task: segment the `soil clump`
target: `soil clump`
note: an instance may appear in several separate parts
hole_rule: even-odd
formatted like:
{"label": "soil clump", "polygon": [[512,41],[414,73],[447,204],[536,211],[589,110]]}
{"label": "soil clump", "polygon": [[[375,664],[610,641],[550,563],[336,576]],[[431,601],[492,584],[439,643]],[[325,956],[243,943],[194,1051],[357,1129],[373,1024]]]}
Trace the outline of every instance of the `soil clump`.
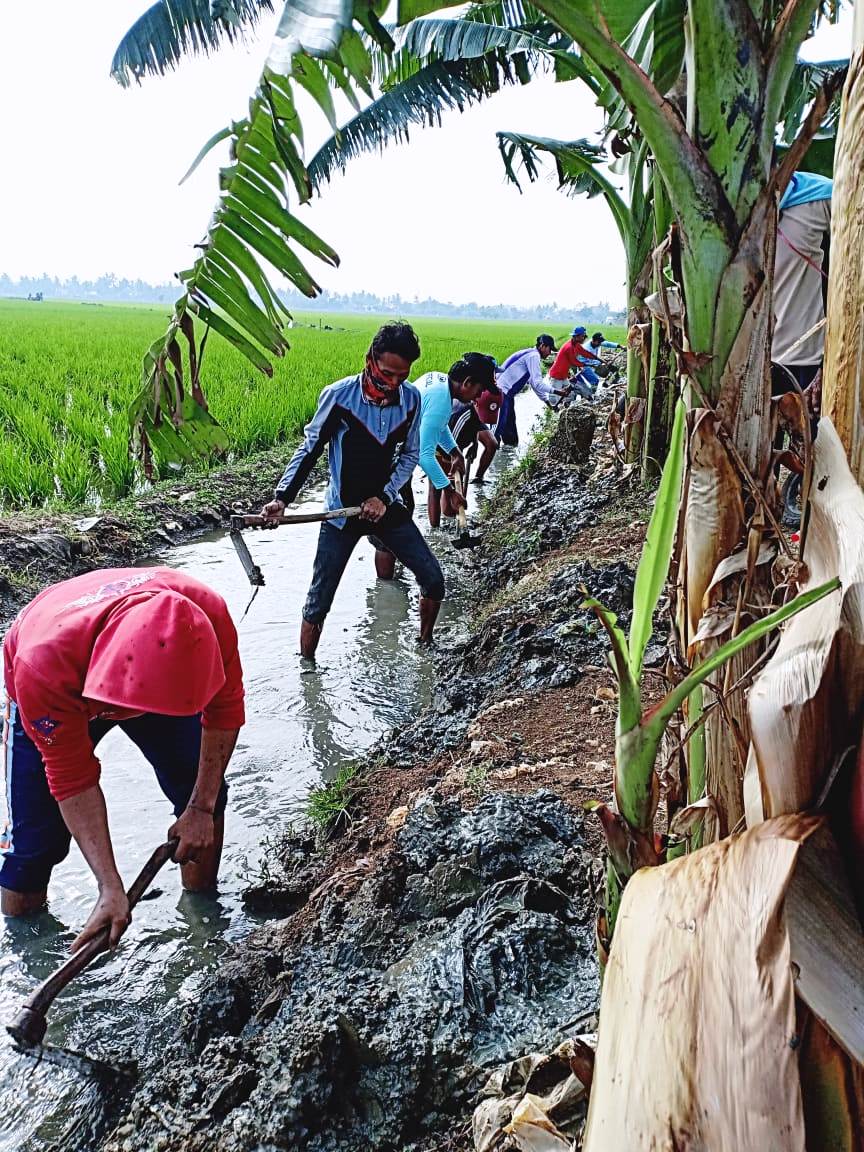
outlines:
{"label": "soil clump", "polygon": [[[256,910],[278,917],[251,935],[208,981],[168,1047],[145,1069],[126,1113],[102,1146],[109,1152],[160,1150],[242,1152],[308,1149],[312,1152],[426,1152],[472,1148],[471,1113],[488,1079],[503,1065],[530,1052],[548,1052],[591,1027],[598,994],[593,922],[601,876],[599,834],[584,801],[609,797],[614,749],[615,689],[606,661],[606,641],[592,610],[582,607],[587,593],[602,600],[626,626],[647,514],[644,490],[630,490],[599,434],[587,459],[575,429],[555,439],[555,420],[487,504],[481,547],[472,554],[475,612],[439,649],[435,700],[411,724],[382,741],[353,785],[348,810],[323,839],[306,829],[288,833],[245,899]],[[663,649],[654,644],[646,664],[660,663]]]}

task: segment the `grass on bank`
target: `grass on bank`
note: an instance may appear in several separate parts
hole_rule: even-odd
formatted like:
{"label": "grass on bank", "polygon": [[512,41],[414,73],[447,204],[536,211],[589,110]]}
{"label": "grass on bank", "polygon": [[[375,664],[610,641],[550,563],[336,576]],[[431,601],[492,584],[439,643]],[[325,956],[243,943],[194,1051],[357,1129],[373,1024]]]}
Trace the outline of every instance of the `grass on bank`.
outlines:
{"label": "grass on bank", "polygon": [[332,780],[311,787],[303,804],[303,811],[305,816],[320,834],[325,835],[331,834],[339,830],[350,821],[350,811],[362,787],[361,777],[369,770],[360,763],[352,761],[341,766]]}
{"label": "grass on bank", "polygon": [[[128,451],[128,407],[138,388],[143,350],[165,329],[166,311],[161,307],[0,300],[0,510],[50,506],[75,508],[110,504],[141,489],[142,478]],[[228,432],[235,458],[295,439],[314,410],[319,393],[326,384],[361,369],[369,341],[386,316],[298,313],[287,356],[275,364],[272,379],[254,370],[236,350],[217,338],[208,342],[201,379],[213,414]],[[445,369],[465,351],[482,350],[501,360],[515,350],[533,343],[543,324],[418,318],[411,320],[421,340],[422,354],[415,373]]]}

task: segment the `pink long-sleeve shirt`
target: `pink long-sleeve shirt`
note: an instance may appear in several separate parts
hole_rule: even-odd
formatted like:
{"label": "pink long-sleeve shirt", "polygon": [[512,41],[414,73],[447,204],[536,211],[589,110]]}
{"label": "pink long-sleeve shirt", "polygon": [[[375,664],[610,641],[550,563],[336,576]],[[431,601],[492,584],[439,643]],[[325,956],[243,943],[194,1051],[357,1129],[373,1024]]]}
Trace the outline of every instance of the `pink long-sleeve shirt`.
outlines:
{"label": "pink long-sleeve shirt", "polygon": [[[22,725],[43,756],[50,792],[59,802],[83,792],[99,781],[100,767],[89,732],[89,721],[106,710],[106,704],[84,698],[83,690],[94,646],[103,628],[121,604],[141,601],[164,590],[186,597],[208,617],[216,636],[224,670],[224,682],[202,711],[203,726],[235,730],[245,723],[244,692],[236,630],[223,598],[200,581],[169,568],[101,569],[51,586],[34,599],[16,618],[3,643],[5,688],[17,706]],[[178,703],[182,704],[183,668],[176,668]]]}

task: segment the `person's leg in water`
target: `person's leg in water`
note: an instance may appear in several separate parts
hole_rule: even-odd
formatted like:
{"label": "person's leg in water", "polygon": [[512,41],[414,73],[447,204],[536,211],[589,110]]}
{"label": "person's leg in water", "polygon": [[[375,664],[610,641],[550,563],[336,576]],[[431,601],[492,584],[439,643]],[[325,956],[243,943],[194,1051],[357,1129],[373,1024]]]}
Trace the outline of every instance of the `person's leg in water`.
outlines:
{"label": "person's leg in water", "polygon": [[395,574],[396,558],[389,550],[376,548],[374,558],[376,573],[377,577],[382,580],[389,581],[393,579]]}
{"label": "person's leg in water", "polygon": [[445,595],[445,583],[440,565],[413,520],[407,518],[380,530],[380,538],[402,563],[413,573],[420,587],[420,642],[431,643],[435,624]]}
{"label": "person's leg in water", "polygon": [[[374,559],[376,574],[379,579],[388,581],[393,579],[395,575],[396,557],[385,547],[377,536],[370,534],[369,538],[375,549]],[[399,492],[402,501],[409,513],[413,516],[415,504],[411,480],[409,479]]]}
{"label": "person's leg in water", "polygon": [[498,443],[491,430],[485,429],[478,433],[478,441],[482,446],[482,451],[476,473],[471,482],[477,484],[484,484],[486,473],[498,449]]}
{"label": "person's leg in water", "polygon": [[427,514],[429,523],[432,528],[440,528],[441,512],[441,498],[440,491],[436,489],[430,479],[428,482],[427,503]]}
{"label": "person's leg in water", "polygon": [[516,419],[514,398],[512,394],[504,393],[502,399],[498,419],[496,423],[495,432],[498,441],[512,447],[518,446],[519,440]]}
{"label": "person's leg in water", "polygon": [[303,610],[300,637],[301,655],[307,659],[314,660],[324,620],[330,609],[340,581],[359,536],[353,524],[349,521],[341,530],[329,522],[322,523],[313,568],[313,576]]}
{"label": "person's leg in water", "polygon": [[4,705],[2,741],[2,800],[0,804],[0,851],[3,857],[0,872],[0,912],[6,916],[20,916],[39,911],[46,905],[48,884],[53,867],[68,855],[71,837],[62,817],[58,803],[50,793],[41,754],[24,729],[15,703],[9,699]]}
{"label": "person's leg in water", "polygon": [[[198,774],[203,729],[200,716],[175,717],[151,714],[120,721],[119,726],[138,748],[153,768],[162,792],[173,804],[175,817],[182,815],[193,792]],[[181,879],[184,890],[194,892],[205,892],[216,888],[224,838],[224,816],[227,799],[227,785],[223,779],[214,808],[214,842],[194,860],[181,864]],[[94,740],[101,737],[90,725]]]}

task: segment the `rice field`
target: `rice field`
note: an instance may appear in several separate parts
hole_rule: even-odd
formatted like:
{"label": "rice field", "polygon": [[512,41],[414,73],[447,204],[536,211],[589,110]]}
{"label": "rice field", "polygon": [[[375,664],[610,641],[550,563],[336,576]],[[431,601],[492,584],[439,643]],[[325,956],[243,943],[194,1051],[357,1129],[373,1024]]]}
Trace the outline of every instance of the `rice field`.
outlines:
{"label": "rice field", "polygon": [[[168,319],[165,308],[0,300],[0,509],[102,505],[136,492],[142,483],[138,468],[128,453],[128,407],[139,386],[141,358],[146,347],[163,332]],[[372,334],[388,316],[299,314],[290,336],[291,351],[276,364],[272,380],[255,370],[236,351],[214,335],[207,343],[201,381],[214,416],[228,431],[234,455],[244,455],[295,438],[312,413],[320,390],[334,380],[359,370]],[[541,325],[417,318],[413,320],[424,353],[416,371],[444,370],[466,350],[481,350],[502,359],[513,351],[533,343]],[[606,336],[621,338],[624,331],[609,329]],[[566,333],[551,329],[561,339]]]}

